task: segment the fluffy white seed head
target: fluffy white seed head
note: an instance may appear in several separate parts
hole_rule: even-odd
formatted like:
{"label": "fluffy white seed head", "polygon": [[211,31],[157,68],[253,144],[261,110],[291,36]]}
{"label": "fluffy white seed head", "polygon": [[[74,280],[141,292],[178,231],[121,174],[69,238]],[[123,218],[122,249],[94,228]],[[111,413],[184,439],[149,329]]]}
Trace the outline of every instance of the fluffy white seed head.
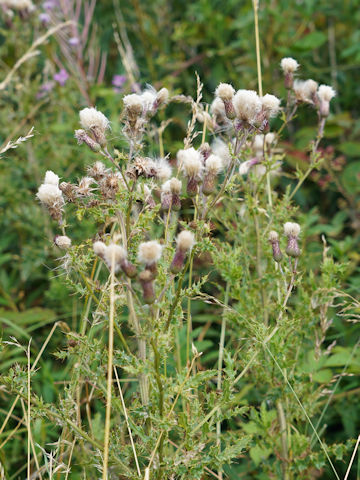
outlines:
{"label": "fluffy white seed head", "polygon": [[270,94],[267,94],[262,97],[261,96],[261,101],[263,108],[267,114],[269,118],[271,118],[277,116],[280,110],[280,106],[281,100],[275,96]]}
{"label": "fluffy white seed head", "polygon": [[155,89],[151,87],[148,87],[140,96],[142,104],[144,111],[151,111],[157,98],[157,93]]}
{"label": "fluffy white seed head", "polygon": [[144,242],[139,245],[138,258],[140,262],[146,265],[151,265],[158,262],[160,260],[162,251],[162,246],[156,241],[147,241],[149,242]]}
{"label": "fluffy white seed head", "polygon": [[192,249],[195,244],[195,237],[193,233],[189,231],[185,230],[183,230],[183,231],[179,233],[176,240],[177,246],[180,250],[184,251],[188,251]]}
{"label": "fluffy white seed head", "polygon": [[294,59],[290,57],[286,57],[282,59],[280,64],[282,69],[284,72],[285,73],[294,73],[299,67],[300,66],[298,62]]}
{"label": "fluffy white seed head", "polygon": [[56,245],[57,246],[62,249],[67,249],[71,247],[71,240],[68,236],[62,235],[58,235],[54,238],[54,242]]}
{"label": "fluffy white seed head", "polygon": [[101,257],[104,257],[105,252],[106,248],[107,248],[105,243],[101,241],[95,241],[93,245],[93,249],[95,254]]}
{"label": "fluffy white seed head", "polygon": [[120,265],[126,258],[127,254],[126,250],[122,246],[112,243],[107,246],[106,247],[103,256],[103,258],[109,269],[111,268],[113,263],[115,270],[115,271],[119,271]]}
{"label": "fluffy white seed head", "polygon": [[318,89],[318,94],[319,98],[321,101],[330,102],[331,100],[336,94],[335,90],[330,86],[324,85],[320,85]]}
{"label": "fluffy white seed head", "polygon": [[270,145],[276,143],[277,137],[276,139],[276,134],[272,132],[268,132],[265,136],[265,144]]}
{"label": "fluffy white seed head", "polygon": [[177,158],[179,166],[181,167],[185,175],[189,177],[195,177],[200,175],[202,171],[203,167],[203,163],[202,162],[200,153],[192,147],[184,150],[179,150],[177,153]]}
{"label": "fluffy white seed head", "polygon": [[235,91],[231,84],[224,83],[220,83],[216,89],[215,91],[215,95],[221,99],[225,101],[228,101],[232,99],[235,93]]}
{"label": "fluffy white seed head", "polygon": [[140,115],[143,109],[143,101],[140,95],[136,94],[130,94],[123,97],[123,103],[125,108],[130,112]]}
{"label": "fluffy white seed head", "polygon": [[318,85],[314,80],[310,79],[309,79],[305,81],[299,80],[295,80],[293,87],[297,99],[301,101],[312,101],[312,96],[316,93]]}
{"label": "fluffy white seed head", "polygon": [[56,185],[50,184],[42,184],[39,188],[36,196],[43,204],[47,206],[62,205],[64,202],[62,192]]}
{"label": "fluffy white seed head", "polygon": [[211,147],[211,149],[214,155],[216,155],[220,157],[222,161],[224,167],[228,166],[232,159],[230,152],[229,147],[225,142],[218,138],[217,138],[212,142]]}
{"label": "fluffy white seed head", "polygon": [[157,93],[156,98],[156,102],[160,105],[166,104],[168,101],[169,97],[169,93],[168,89],[164,87],[165,88],[161,88]]}
{"label": "fluffy white seed head", "polygon": [[234,97],[233,102],[236,114],[240,119],[245,121],[251,124],[255,121],[256,117],[262,109],[262,104],[260,99],[258,95],[255,91],[249,90],[238,90]]}
{"label": "fluffy white seed head", "polygon": [[79,112],[80,122],[81,125],[85,130],[98,129],[102,132],[105,132],[106,129],[109,128],[109,121],[106,116],[95,108],[91,107],[92,108],[85,108]]}
{"label": "fluffy white seed head", "polygon": [[220,157],[214,154],[211,154],[207,159],[205,163],[205,170],[208,174],[209,173],[216,175],[219,174],[223,167],[222,160]]}
{"label": "fluffy white seed head", "polygon": [[268,238],[271,243],[276,242],[279,240],[279,236],[277,232],[275,231],[270,231],[269,234]]}
{"label": "fluffy white seed head", "polygon": [[182,186],[182,182],[175,177],[174,177],[162,184],[161,189],[162,193],[166,194],[171,193],[176,194],[178,195],[181,191]]}
{"label": "fluffy white seed head", "polygon": [[0,2],[0,3],[4,3],[6,7],[16,10],[28,10],[32,11],[35,7],[31,0],[5,0],[4,2]]}
{"label": "fluffy white seed head", "polygon": [[288,236],[298,237],[300,233],[300,225],[296,223],[290,222],[286,222],[284,225],[284,233],[287,237]]}
{"label": "fluffy white seed head", "polygon": [[59,176],[57,175],[52,171],[47,171],[45,175],[44,184],[49,184],[57,186],[59,185]]}
{"label": "fluffy white seed head", "polygon": [[174,177],[169,180],[170,189],[171,193],[176,194],[180,194],[182,187],[182,182],[175,177]]}
{"label": "fluffy white seed head", "polygon": [[225,105],[221,99],[222,98],[216,97],[213,101],[210,107],[210,113],[213,115],[220,117],[226,117]]}
{"label": "fluffy white seed head", "polygon": [[170,165],[166,159],[162,158],[155,160],[156,170],[156,177],[163,182],[167,180],[171,177],[172,169]]}

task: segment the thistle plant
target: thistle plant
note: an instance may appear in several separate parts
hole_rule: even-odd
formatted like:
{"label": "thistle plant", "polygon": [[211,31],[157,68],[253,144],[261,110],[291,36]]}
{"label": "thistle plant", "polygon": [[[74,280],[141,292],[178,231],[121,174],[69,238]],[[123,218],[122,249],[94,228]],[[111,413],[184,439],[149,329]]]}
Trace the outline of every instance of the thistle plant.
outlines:
{"label": "thistle plant", "polygon": [[[71,469],[85,468],[88,478],[110,478],[178,479],[223,478],[227,475],[260,478],[312,478],[325,472],[332,478],[339,478],[335,461],[348,452],[349,445],[328,445],[323,437],[321,404],[335,376],[314,381],[315,371],[308,364],[316,349],[318,362],[331,358],[334,345],[326,346],[326,334],[334,315],[330,308],[341,295],[339,273],[342,267],[333,262],[326,247],[315,267],[307,253],[306,215],[292,201],[305,179],[322,160],[319,150],[334,91],[311,80],[300,83],[294,77],[300,65],[289,57],[281,62],[288,96],[282,107],[279,97],[220,83],[211,106],[203,105],[199,79],[197,97],[191,100],[191,116],[182,149],[155,158],[150,142],[157,130],[157,113],[173,101],[182,101],[163,88],[124,96],[120,125],[92,106],[80,111],[80,127],[74,134],[80,148],[89,148],[95,159],[76,183],[60,177],[60,172],[47,171],[36,195],[58,228],[53,243],[62,251],[59,263],[71,291],[85,299],[79,330],[66,332],[69,347],[56,355],[67,363],[71,377],[56,406],[47,404],[33,394],[30,400],[34,415],[45,415],[56,422],[61,437],[57,461]],[[318,133],[309,150],[309,170],[302,174],[287,172],[295,181],[284,192],[278,184],[287,163],[280,136],[302,106],[311,106],[318,121]],[[74,242],[71,227],[84,218],[92,219],[93,236]],[[29,391],[9,374],[5,384],[20,396]],[[127,146],[121,150],[112,145],[113,133],[122,135]],[[205,340],[219,345],[216,357],[208,354]],[[95,419],[91,410],[96,402],[102,415]]]}

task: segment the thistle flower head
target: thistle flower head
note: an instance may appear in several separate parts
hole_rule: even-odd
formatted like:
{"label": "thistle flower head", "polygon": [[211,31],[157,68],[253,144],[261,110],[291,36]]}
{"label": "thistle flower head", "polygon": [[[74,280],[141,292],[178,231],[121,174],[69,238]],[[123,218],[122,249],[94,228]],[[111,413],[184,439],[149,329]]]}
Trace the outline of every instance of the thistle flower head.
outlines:
{"label": "thistle flower head", "polygon": [[181,192],[182,186],[182,182],[175,177],[174,177],[169,180],[169,185],[171,193],[175,194],[179,194]]}
{"label": "thistle flower head", "polygon": [[185,175],[192,178],[200,176],[202,172],[203,166],[200,153],[192,147],[184,150],[179,150],[177,153],[177,157],[178,163],[181,167]]}
{"label": "thistle flower head", "polygon": [[258,95],[255,91],[249,90],[238,90],[233,99],[233,103],[237,117],[246,122],[250,124],[254,123],[255,120],[262,108],[262,104],[260,99]]}
{"label": "thistle flower head", "polygon": [[270,231],[268,237],[270,242],[273,243],[278,241],[279,240],[279,236],[277,232],[275,231]]}
{"label": "thistle flower head", "polygon": [[144,242],[139,245],[138,258],[140,262],[146,265],[152,265],[156,263],[160,260],[162,251],[162,245],[159,244],[159,242],[153,240],[153,241]]}
{"label": "thistle flower head", "polygon": [[106,248],[106,244],[104,242],[100,241],[96,241],[95,243],[94,241],[93,247],[94,253],[100,257],[103,258],[105,253]]}
{"label": "thistle flower head", "polygon": [[94,184],[94,179],[91,177],[86,176],[82,178],[81,178],[76,189],[77,194],[81,196],[89,196],[93,190],[90,185]]}
{"label": "thistle flower head", "polygon": [[49,171],[46,172],[44,180],[44,184],[46,184],[58,186],[59,184],[59,176],[54,173],[54,172],[49,170]]}
{"label": "thistle flower head", "polygon": [[71,246],[71,240],[68,236],[64,235],[56,235],[54,239],[54,241],[55,245],[62,249],[69,249]]}
{"label": "thistle flower head", "polygon": [[79,129],[75,131],[74,137],[76,138],[78,145],[82,145],[84,142],[92,151],[96,152],[99,151],[101,147],[97,141],[96,141],[88,135],[84,129]]}
{"label": "thistle flower head", "polygon": [[294,59],[290,57],[286,57],[282,59],[280,65],[285,74],[290,73],[294,73],[299,67],[300,66],[298,62]]}
{"label": "thistle flower head", "polygon": [[107,171],[106,167],[103,162],[97,160],[94,164],[88,167],[87,172],[89,176],[93,178],[97,181],[101,180],[107,173]]}
{"label": "thistle flower head", "polygon": [[156,160],[155,159],[156,172],[156,176],[159,180],[163,182],[167,180],[171,177],[172,169],[170,165],[166,159],[164,158],[160,158]]}
{"label": "thistle flower head", "polygon": [[299,101],[308,102],[312,102],[312,99],[315,94],[317,90],[318,84],[314,80],[310,79],[309,79],[305,81],[301,80],[295,80],[294,83],[293,87],[296,98]]}
{"label": "thistle flower head", "polygon": [[235,91],[231,84],[224,83],[220,83],[216,89],[215,91],[215,95],[221,99],[221,100],[228,101],[232,99],[235,93]]}
{"label": "thistle flower head", "polygon": [[224,167],[228,166],[232,159],[229,147],[225,142],[218,138],[217,138],[212,142],[211,147],[213,154],[221,158]]}
{"label": "thistle flower head", "polygon": [[182,251],[188,251],[192,249],[195,244],[195,237],[193,233],[187,230],[182,230],[178,235],[176,239],[177,247]]}
{"label": "thistle flower head", "polygon": [[120,267],[122,263],[127,257],[127,253],[125,249],[121,246],[114,243],[107,245],[103,254],[103,259],[110,270],[113,264],[115,272],[119,271]]}
{"label": "thistle flower head", "polygon": [[205,172],[210,174],[215,175],[219,174],[223,167],[222,160],[220,157],[214,154],[211,154],[207,159],[205,163]]}
{"label": "thistle flower head", "polygon": [[218,117],[222,118],[226,118],[226,114],[224,102],[218,97],[216,97],[213,101],[210,107],[210,113],[215,116]]}
{"label": "thistle flower head", "polygon": [[267,94],[260,98],[262,105],[263,109],[266,113],[268,118],[271,118],[277,116],[280,110],[280,106],[281,100],[275,96],[270,94]]}
{"label": "thistle flower head", "polygon": [[318,96],[320,100],[321,101],[330,102],[333,97],[335,97],[336,93],[334,89],[330,86],[324,85],[320,85],[318,89]]}
{"label": "thistle flower head", "polygon": [[49,207],[59,205],[63,205],[64,201],[62,191],[56,185],[50,184],[42,184],[39,188],[36,195],[40,202]]}
{"label": "thistle flower head", "polygon": [[162,88],[157,92],[156,97],[156,103],[158,106],[163,105],[167,103],[169,99],[169,92],[167,88]]}
{"label": "thistle flower head", "polygon": [[284,234],[289,237],[298,237],[300,233],[300,225],[297,223],[290,222],[286,222],[284,225]]}
{"label": "thistle flower head", "polygon": [[157,99],[157,93],[155,89],[153,87],[149,86],[146,90],[144,90],[140,97],[142,103],[143,111],[146,112],[152,111],[154,106]]}
{"label": "thistle flower head", "polygon": [[95,108],[91,107],[92,108],[86,108],[82,109],[79,113],[80,121],[81,126],[86,130],[90,130],[99,129],[100,132],[104,133],[106,129],[110,127],[109,121],[106,116]]}
{"label": "thistle flower head", "polygon": [[143,101],[140,95],[136,94],[130,94],[123,97],[123,103],[125,108],[127,112],[130,116],[134,117],[141,115],[143,110]]}

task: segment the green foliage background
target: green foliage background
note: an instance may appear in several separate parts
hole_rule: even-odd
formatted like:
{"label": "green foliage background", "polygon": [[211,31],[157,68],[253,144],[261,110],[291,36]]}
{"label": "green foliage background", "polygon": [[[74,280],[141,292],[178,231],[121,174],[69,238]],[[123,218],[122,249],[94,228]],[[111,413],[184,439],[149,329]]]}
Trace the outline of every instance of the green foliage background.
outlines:
{"label": "green foliage background", "polygon": [[[53,37],[40,48],[40,54],[23,64],[5,90],[0,91],[0,140],[2,144],[27,132],[34,125],[35,136],[15,150],[10,150],[1,156],[0,201],[0,320],[3,338],[7,341],[12,334],[23,344],[31,337],[34,356],[38,352],[54,320],[64,320],[76,331],[80,301],[69,295],[55,269],[58,252],[52,247],[53,225],[33,197],[46,169],[52,169],[68,180],[80,177],[92,157],[86,150],[77,148],[72,132],[78,125],[78,111],[87,104],[72,73],[65,86],[56,85],[49,95],[39,99],[37,94],[48,72],[52,74],[59,69],[59,61],[68,68]],[[332,256],[345,264],[342,279],[349,294],[357,296],[360,288],[359,251],[360,225],[360,122],[358,116],[360,92],[359,1],[299,1],[260,1],[259,21],[264,91],[284,94],[283,80],[279,70],[280,59],[285,56],[294,56],[302,66],[299,76],[332,85],[338,92],[326,130],[324,147],[329,146],[328,161],[304,186],[296,196],[312,241],[308,246],[309,252],[321,256],[321,236],[325,234]],[[86,87],[89,99],[112,120],[115,144],[121,149],[122,140],[116,136],[120,130],[121,97],[110,84],[114,74],[127,74],[113,36],[121,24],[126,30],[137,67],[136,81],[143,85],[165,86],[175,93],[194,94],[196,87],[195,71],[204,83],[204,99],[211,102],[213,92],[220,81],[230,82],[237,88],[257,89],[257,81],[253,14],[251,1],[196,0],[192,2],[131,0],[123,4],[106,0],[97,4],[92,24],[96,29],[97,46],[108,55],[105,79],[100,85],[90,81]],[[329,441],[339,442],[356,437],[359,425],[358,378],[360,364],[358,358],[353,360],[350,370],[356,376],[343,379],[326,417]],[[46,31],[37,20],[37,12],[23,20],[16,14],[10,28],[3,19],[0,28],[0,55],[3,68],[1,79],[28,48],[33,40]],[[288,167],[306,168],[305,149],[315,132],[316,116],[309,110],[297,117],[284,142]],[[50,353],[64,347],[62,337],[56,334],[40,364],[41,368],[34,380],[34,389],[49,403],[57,396],[59,384],[68,374]],[[357,324],[347,324],[335,317],[328,341],[337,340],[339,373],[360,336]],[[181,145],[188,116],[182,106],[171,106],[170,112],[177,118],[164,133],[165,150],[173,155]],[[26,445],[19,434],[0,454],[13,457],[12,474],[21,467]],[[21,351],[5,348],[2,352],[0,373],[5,374],[11,364],[27,362]],[[42,427],[35,431],[38,443],[51,441],[52,433]],[[217,351],[216,337],[212,344],[198,346],[205,351],[209,363]],[[0,393],[1,411],[3,417],[9,407],[7,395]],[[215,313],[211,321],[216,335],[220,329]],[[277,187],[283,191],[290,181],[284,177]],[[91,236],[93,226],[84,222],[81,234],[84,239],[84,224]],[[74,243],[80,234],[74,229]],[[159,151],[155,143],[152,151]],[[130,90],[129,81],[124,88]],[[337,167],[339,157],[342,168]]]}

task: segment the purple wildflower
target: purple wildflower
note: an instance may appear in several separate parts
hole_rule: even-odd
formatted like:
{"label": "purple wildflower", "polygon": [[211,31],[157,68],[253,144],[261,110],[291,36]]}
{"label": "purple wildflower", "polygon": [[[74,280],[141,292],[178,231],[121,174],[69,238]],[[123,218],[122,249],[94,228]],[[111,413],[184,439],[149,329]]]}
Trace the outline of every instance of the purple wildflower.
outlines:
{"label": "purple wildflower", "polygon": [[51,19],[49,14],[44,12],[42,13],[40,13],[38,18],[41,23],[45,24],[49,23]]}
{"label": "purple wildflower", "polygon": [[66,83],[69,77],[69,76],[66,70],[65,69],[61,69],[60,71],[53,76],[54,80],[60,84],[58,85],[64,86]]}

